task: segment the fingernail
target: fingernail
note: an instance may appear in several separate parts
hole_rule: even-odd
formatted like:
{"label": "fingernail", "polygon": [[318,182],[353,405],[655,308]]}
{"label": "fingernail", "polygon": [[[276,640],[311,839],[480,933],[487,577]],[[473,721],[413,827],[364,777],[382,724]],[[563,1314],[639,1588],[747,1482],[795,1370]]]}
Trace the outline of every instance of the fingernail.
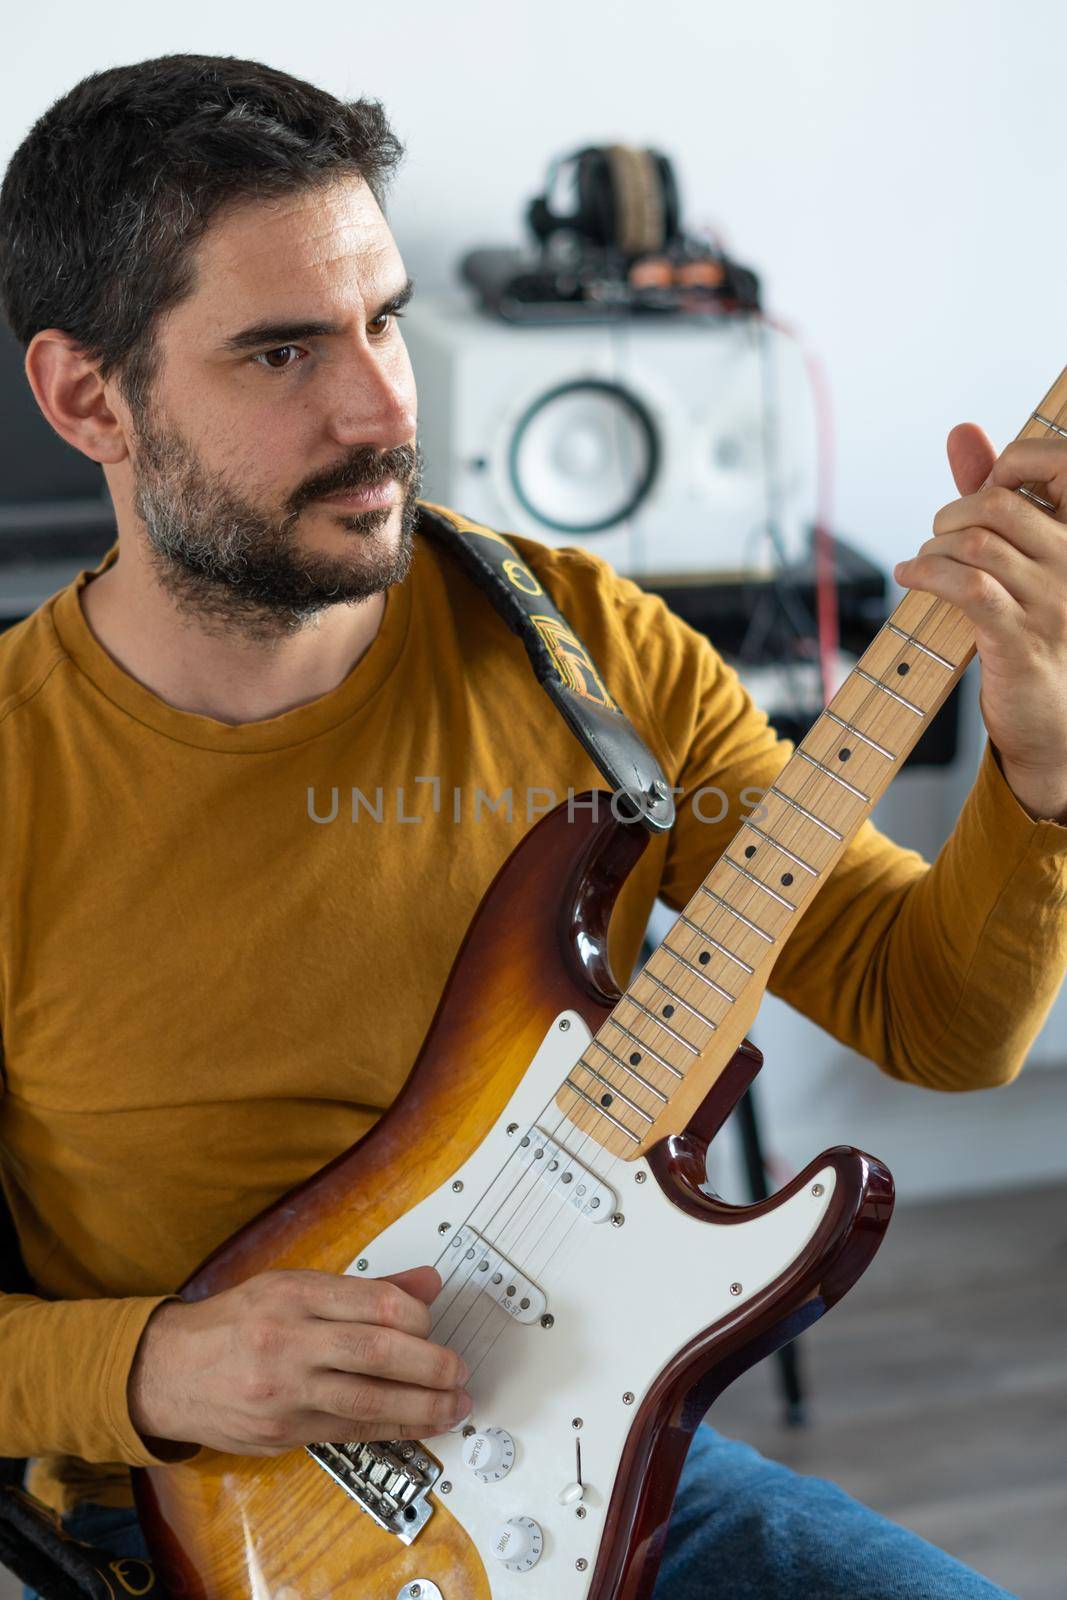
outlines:
{"label": "fingernail", "polygon": [[473,1408],[473,1400],[469,1393],[461,1389],[457,1396],[457,1415],[461,1419],[467,1415]]}
{"label": "fingernail", "polygon": [[459,1359],[459,1382],[464,1385],[470,1377],[470,1368],[468,1363],[461,1357]]}

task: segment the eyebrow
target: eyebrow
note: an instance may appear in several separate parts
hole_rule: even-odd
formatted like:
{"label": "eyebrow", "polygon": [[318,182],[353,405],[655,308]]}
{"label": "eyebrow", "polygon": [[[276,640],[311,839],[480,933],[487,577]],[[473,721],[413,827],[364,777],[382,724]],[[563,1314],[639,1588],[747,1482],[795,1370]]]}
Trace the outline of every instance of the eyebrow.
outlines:
{"label": "eyebrow", "polygon": [[[342,324],[326,321],[280,322],[266,322],[252,325],[225,339],[221,348],[236,351],[262,346],[271,347],[321,336],[338,335],[344,331]],[[411,300],[415,287],[414,280],[409,277],[400,290],[382,302],[369,320],[373,320],[384,313],[403,309]]]}

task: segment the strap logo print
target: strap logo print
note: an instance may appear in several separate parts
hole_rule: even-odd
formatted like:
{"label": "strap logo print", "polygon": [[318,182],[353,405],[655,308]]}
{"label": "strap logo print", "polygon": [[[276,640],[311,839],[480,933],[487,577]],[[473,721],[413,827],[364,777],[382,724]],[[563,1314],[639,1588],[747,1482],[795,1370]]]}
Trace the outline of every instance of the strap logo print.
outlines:
{"label": "strap logo print", "polygon": [[531,570],[523,563],[515,559],[506,559],[503,564],[503,571],[512,585],[521,592],[530,596],[541,596],[544,592],[538,580]]}
{"label": "strap logo print", "polygon": [[531,620],[552,657],[559,677],[564,685],[584,698],[617,712],[618,708],[606,688],[584,646],[558,617],[531,614]]}
{"label": "strap logo print", "polygon": [[[606,688],[586,648],[560,617],[528,612],[529,617],[550,654],[560,681],[564,686],[583,698],[621,715],[619,709]],[[528,597],[543,596],[544,591],[535,575],[525,563],[520,560],[514,546],[500,534],[481,525],[464,521],[467,531],[502,546],[511,553],[510,557],[500,561],[499,568],[513,587]]]}

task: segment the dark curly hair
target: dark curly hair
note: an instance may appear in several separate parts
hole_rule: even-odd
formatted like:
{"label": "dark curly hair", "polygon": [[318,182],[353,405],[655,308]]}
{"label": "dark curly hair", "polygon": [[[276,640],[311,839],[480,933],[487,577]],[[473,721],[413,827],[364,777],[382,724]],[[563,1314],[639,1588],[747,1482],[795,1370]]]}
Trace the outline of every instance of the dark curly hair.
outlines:
{"label": "dark curly hair", "polygon": [[62,328],[97,363],[105,377],[114,372],[133,406],[143,406],[153,372],[153,335],[158,316],[192,289],[194,251],[215,212],[228,203],[324,185],[350,173],[362,177],[382,204],[388,179],[404,153],[379,102],[363,99],[347,103],[299,79],[254,61],[182,53],[110,69],[86,78],[51,106],[32,128],[11,159],[0,192],[0,295],[9,323],[24,346],[44,327]]}

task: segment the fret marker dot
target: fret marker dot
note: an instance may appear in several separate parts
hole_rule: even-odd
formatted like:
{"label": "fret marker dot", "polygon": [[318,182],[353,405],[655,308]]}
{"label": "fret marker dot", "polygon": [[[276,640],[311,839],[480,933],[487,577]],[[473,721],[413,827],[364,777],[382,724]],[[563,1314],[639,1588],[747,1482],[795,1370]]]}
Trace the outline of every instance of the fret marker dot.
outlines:
{"label": "fret marker dot", "polygon": [[663,1007],[663,1015],[669,1019],[674,1013],[674,1005],[668,1004]]}
{"label": "fret marker dot", "polygon": [[700,964],[705,965],[710,961],[710,952],[704,951],[699,954],[698,960]]}
{"label": "fret marker dot", "polygon": [[793,880],[793,876],[790,872],[786,872],[781,877],[781,883],[786,886],[792,885]]}
{"label": "fret marker dot", "polygon": [[745,856],[751,858],[755,853],[757,848],[753,845],[750,845],[745,848],[744,853]]}
{"label": "fret marker dot", "polygon": [[606,1093],[601,1096],[600,1104],[605,1107],[609,1107],[613,1102],[613,1097],[610,1093]]}
{"label": "fret marker dot", "polygon": [[905,662],[897,664],[897,671],[899,675],[903,676],[907,674],[909,670],[909,664]]}
{"label": "fret marker dot", "polygon": [[631,1065],[635,1066],[639,1064],[641,1060],[641,1056],[639,1052],[632,1052],[629,1058],[629,1061]]}
{"label": "fret marker dot", "polygon": [[846,761],[850,758],[851,750],[847,747],[843,747],[838,753],[840,761]]}

